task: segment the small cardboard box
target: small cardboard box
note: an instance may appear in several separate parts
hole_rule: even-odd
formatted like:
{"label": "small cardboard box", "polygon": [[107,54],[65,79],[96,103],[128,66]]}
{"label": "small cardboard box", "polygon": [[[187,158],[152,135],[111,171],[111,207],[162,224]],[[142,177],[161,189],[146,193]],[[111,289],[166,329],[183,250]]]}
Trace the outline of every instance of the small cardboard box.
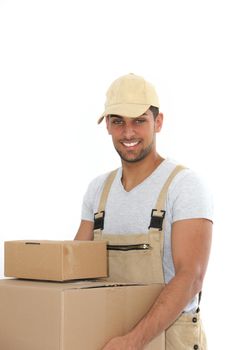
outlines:
{"label": "small cardboard box", "polygon": [[9,241],[5,242],[5,277],[14,277],[28,279],[32,279],[56,281],[62,281],[78,279],[94,278],[107,276],[107,258],[106,241],[101,241],[39,241],[35,240],[31,241],[26,241],[21,240],[17,241]]}
{"label": "small cardboard box", "polygon": [[[1,349],[8,350],[100,350],[112,337],[125,334],[141,319],[150,308],[164,286],[156,284],[148,285],[118,285],[107,282],[81,281],[74,283],[70,282],[62,283],[34,281],[14,280],[0,280],[0,341]],[[165,337],[163,333],[146,346],[145,350],[165,350]]]}

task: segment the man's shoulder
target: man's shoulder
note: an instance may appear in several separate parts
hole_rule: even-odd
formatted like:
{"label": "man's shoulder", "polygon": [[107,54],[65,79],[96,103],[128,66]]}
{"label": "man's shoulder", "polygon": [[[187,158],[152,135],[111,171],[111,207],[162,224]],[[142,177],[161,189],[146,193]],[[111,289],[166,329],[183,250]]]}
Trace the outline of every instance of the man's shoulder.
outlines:
{"label": "man's shoulder", "polygon": [[179,192],[182,190],[187,191],[187,192],[196,190],[204,191],[208,191],[210,190],[206,182],[202,176],[202,175],[187,166],[176,161],[171,159],[166,159],[161,170],[160,174],[163,179],[163,181],[167,181],[166,180],[176,167],[181,165],[181,169],[180,170],[173,179],[169,187],[169,192],[177,191]]}
{"label": "man's shoulder", "polygon": [[101,174],[93,178],[89,184],[88,188],[93,191],[97,191],[103,188],[105,182],[110,174],[114,171],[120,169],[115,169]]}
{"label": "man's shoulder", "polygon": [[176,175],[173,182],[175,183],[177,182],[201,181],[201,176],[194,170],[190,168],[185,164],[180,163],[175,160],[168,158],[163,162],[163,167],[161,173],[164,177],[170,175],[176,167],[180,167],[180,170]]}
{"label": "man's shoulder", "polygon": [[178,186],[187,187],[187,189],[195,188],[195,186],[207,187],[206,186],[206,184],[203,178],[199,173],[194,170],[190,168],[186,167],[184,167],[184,169],[179,172],[174,179],[171,188],[180,187]]}
{"label": "man's shoulder", "polygon": [[178,173],[172,182],[169,188],[168,194],[168,198],[171,203],[176,203],[179,207],[183,207],[194,206],[198,208],[200,207],[211,208],[213,207],[213,203],[212,192],[207,182],[203,177],[203,176],[194,170],[189,168],[185,168],[185,169]]}
{"label": "man's shoulder", "polygon": [[152,176],[153,180],[157,182],[158,181],[162,183],[165,183],[176,168],[176,167],[180,167],[180,171],[175,175],[173,180],[178,177],[183,177],[183,175],[187,172],[187,168],[183,165],[172,159],[168,158],[166,158],[153,173]]}
{"label": "man's shoulder", "polygon": [[212,192],[203,176],[194,170],[187,168],[177,174],[170,186],[168,193],[168,205],[172,211],[172,218],[173,222],[180,220],[195,218],[205,218],[213,221],[213,199]]}

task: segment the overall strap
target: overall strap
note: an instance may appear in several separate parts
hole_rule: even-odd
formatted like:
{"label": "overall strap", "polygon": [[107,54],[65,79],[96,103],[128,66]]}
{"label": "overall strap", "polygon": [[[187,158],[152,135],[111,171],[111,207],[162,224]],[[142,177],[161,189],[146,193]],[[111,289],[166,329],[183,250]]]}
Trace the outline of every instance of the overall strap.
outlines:
{"label": "overall strap", "polygon": [[172,171],[164,185],[161,191],[157,200],[156,206],[155,207],[156,209],[161,211],[162,210],[165,208],[165,203],[167,195],[168,189],[172,181],[179,172],[185,169],[185,167],[181,165],[177,165],[173,171]]}
{"label": "overall strap", "polygon": [[177,165],[174,170],[173,170],[164,184],[158,197],[155,207],[155,209],[152,209],[151,217],[151,221],[149,227],[149,233],[153,233],[153,231],[161,231],[160,240],[160,246],[161,256],[163,256],[164,238],[164,230],[163,226],[165,214],[165,204],[169,187],[172,181],[179,172],[185,169],[185,167],[181,165]]}
{"label": "overall strap", "polygon": [[102,191],[102,192],[99,203],[98,212],[94,214],[94,231],[101,233],[104,227],[104,223],[105,209],[108,196],[111,186],[116,176],[118,169],[116,169],[110,173],[105,181],[103,190]]}

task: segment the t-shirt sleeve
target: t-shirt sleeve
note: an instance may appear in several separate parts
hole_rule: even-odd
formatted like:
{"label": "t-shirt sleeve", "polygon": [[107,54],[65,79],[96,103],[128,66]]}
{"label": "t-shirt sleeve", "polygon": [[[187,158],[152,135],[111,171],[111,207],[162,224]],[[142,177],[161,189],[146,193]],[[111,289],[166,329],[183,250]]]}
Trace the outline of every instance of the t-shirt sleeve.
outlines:
{"label": "t-shirt sleeve", "polygon": [[206,183],[195,173],[190,170],[187,170],[182,174],[177,175],[177,178],[170,193],[170,200],[172,216],[172,222],[180,220],[198,218],[204,218],[213,221],[213,200],[212,195]]}
{"label": "t-shirt sleeve", "polygon": [[90,221],[94,221],[93,216],[94,218],[93,208],[91,202],[91,191],[90,189],[91,183],[88,187],[86,192],[83,198],[82,208],[81,215],[81,219],[84,220]]}
{"label": "t-shirt sleeve", "polygon": [[100,196],[101,193],[103,188],[104,182],[108,174],[108,173],[99,176],[90,182],[90,183],[85,194],[84,194],[81,213],[81,219],[84,220],[90,221],[94,222],[94,213],[96,213],[98,209],[99,202]]}
{"label": "t-shirt sleeve", "polygon": [[90,198],[88,188],[84,196],[82,205],[81,218],[83,220],[92,221],[93,223],[94,219],[94,215],[93,210],[90,204]]}

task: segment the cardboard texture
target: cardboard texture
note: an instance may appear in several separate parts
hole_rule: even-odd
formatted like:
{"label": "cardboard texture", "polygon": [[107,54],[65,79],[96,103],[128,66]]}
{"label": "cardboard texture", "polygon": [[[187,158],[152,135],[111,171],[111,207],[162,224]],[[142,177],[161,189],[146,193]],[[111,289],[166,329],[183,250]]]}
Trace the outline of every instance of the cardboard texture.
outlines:
{"label": "cardboard texture", "polygon": [[5,277],[14,277],[28,279],[33,279],[55,281],[63,281],[77,279],[81,279],[103,277],[107,277],[107,257],[106,242],[102,241],[97,242],[93,241],[34,241],[9,241],[5,242]]}
{"label": "cardboard texture", "polygon": [[[101,350],[108,340],[115,336],[124,334],[132,328],[144,315],[150,308],[163,286],[158,284],[148,285],[127,285],[121,286],[100,282],[88,282],[82,281],[74,283],[69,282],[65,283],[13,280],[0,280],[0,348],[6,350]],[[145,349],[150,350],[165,350],[165,337],[163,332],[159,337],[155,338]]]}

